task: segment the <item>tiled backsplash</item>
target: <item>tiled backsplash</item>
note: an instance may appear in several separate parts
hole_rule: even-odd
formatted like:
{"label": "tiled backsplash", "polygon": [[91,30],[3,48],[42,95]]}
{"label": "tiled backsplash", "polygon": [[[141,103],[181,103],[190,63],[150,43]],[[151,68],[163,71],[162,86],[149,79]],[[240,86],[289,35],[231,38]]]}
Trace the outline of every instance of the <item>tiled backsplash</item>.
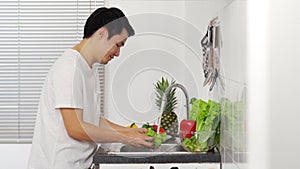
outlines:
{"label": "tiled backsplash", "polygon": [[225,98],[221,99],[222,106],[221,143],[222,169],[243,169],[247,167],[247,148],[246,144],[247,134],[246,102],[247,88],[246,74],[247,44],[247,32],[246,28],[247,26],[246,7],[247,1],[241,0],[228,1],[224,0],[224,7],[219,13],[221,21],[223,40],[223,47],[221,56],[226,84],[225,93],[221,95]]}
{"label": "tiled backsplash", "polygon": [[243,164],[247,162],[247,148],[246,143],[247,131],[246,106],[246,95],[247,85],[227,80],[226,83],[227,87],[226,88],[226,95],[231,97],[226,97],[221,100],[222,117],[221,126],[222,131],[221,134],[221,145],[222,161],[225,165],[223,168],[227,169],[226,163],[234,163],[236,167],[241,168],[239,164]]}

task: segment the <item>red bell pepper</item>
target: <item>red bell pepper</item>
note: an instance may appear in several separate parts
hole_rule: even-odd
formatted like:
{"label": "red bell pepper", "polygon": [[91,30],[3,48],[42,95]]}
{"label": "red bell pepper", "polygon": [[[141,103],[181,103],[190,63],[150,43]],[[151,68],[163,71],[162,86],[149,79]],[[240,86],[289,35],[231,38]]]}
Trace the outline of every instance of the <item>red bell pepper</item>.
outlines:
{"label": "red bell pepper", "polygon": [[196,129],[196,121],[192,120],[187,120],[185,119],[181,121],[180,126],[180,136],[182,139],[185,138],[191,138],[193,135]]}
{"label": "red bell pepper", "polygon": [[[165,133],[164,129],[161,127],[160,126],[159,133],[161,134]],[[152,126],[155,132],[157,132],[158,126],[156,125],[154,125]]]}

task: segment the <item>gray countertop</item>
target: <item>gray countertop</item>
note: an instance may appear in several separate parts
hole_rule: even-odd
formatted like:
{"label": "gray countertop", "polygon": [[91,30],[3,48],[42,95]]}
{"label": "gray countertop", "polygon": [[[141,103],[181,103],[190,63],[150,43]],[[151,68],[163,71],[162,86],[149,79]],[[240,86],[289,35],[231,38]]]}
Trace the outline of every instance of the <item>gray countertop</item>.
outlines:
{"label": "gray countertop", "polygon": [[213,151],[196,153],[197,152],[187,152],[179,145],[175,146],[177,147],[176,151],[172,152],[154,152],[150,151],[146,152],[141,151],[139,152],[120,152],[120,150],[124,145],[117,143],[113,143],[107,146],[100,147],[93,158],[93,164],[106,164],[129,163],[220,163],[221,159],[220,154],[215,148]]}

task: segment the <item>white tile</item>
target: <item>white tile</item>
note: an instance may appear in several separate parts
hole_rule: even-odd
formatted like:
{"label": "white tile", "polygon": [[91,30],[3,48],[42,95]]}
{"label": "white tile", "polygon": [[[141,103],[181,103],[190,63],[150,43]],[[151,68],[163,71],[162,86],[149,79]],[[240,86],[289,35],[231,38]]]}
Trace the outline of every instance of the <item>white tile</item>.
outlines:
{"label": "white tile", "polygon": [[246,2],[244,1],[234,1],[221,12],[221,24],[223,39],[223,46],[221,55],[224,71],[225,77],[242,83],[246,83],[246,70],[247,48],[247,33]]}

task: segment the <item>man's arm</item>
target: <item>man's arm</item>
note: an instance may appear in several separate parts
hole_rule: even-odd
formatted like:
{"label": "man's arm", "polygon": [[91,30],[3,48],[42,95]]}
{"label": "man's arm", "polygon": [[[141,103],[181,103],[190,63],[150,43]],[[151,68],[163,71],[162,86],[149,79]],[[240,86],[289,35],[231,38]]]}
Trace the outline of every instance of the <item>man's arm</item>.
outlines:
{"label": "man's arm", "polygon": [[102,128],[108,128],[113,129],[118,131],[119,130],[124,130],[128,129],[128,128],[117,124],[110,121],[104,117],[101,117],[99,123],[99,127]]}
{"label": "man's arm", "polygon": [[87,141],[100,143],[111,142],[119,142],[136,146],[146,146],[150,147],[153,143],[148,142],[145,140],[153,140],[153,138],[145,136],[144,133],[148,131],[145,129],[128,129],[124,127],[115,124],[107,120],[107,124],[108,123],[114,124],[114,127],[110,128],[111,127],[99,127],[89,123],[83,121],[83,113],[82,109],[66,108],[60,108],[61,112],[67,132],[69,136],[75,139]]}

